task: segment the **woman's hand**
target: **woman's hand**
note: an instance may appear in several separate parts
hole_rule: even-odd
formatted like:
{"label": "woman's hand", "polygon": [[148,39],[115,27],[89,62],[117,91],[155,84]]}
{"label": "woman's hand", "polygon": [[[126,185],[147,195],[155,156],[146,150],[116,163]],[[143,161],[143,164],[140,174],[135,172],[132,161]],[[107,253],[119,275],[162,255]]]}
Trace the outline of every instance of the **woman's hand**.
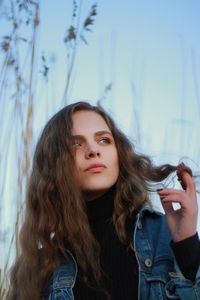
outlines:
{"label": "woman's hand", "polygon": [[[197,230],[197,225],[198,209],[196,192],[195,185],[192,178],[190,173],[185,170],[183,170],[181,174],[181,178],[182,184],[185,188],[185,190],[165,189],[158,191],[161,201],[164,210],[166,215],[168,226],[172,236],[173,241],[177,242],[187,238],[195,234]],[[172,203],[180,203],[180,208],[175,210],[173,207]]]}

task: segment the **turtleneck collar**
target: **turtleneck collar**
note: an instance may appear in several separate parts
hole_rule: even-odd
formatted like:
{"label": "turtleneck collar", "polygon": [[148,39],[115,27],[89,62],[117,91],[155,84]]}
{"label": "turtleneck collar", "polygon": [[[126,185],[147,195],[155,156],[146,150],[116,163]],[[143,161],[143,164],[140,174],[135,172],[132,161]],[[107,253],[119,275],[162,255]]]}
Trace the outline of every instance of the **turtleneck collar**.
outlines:
{"label": "turtleneck collar", "polygon": [[101,196],[91,201],[86,202],[86,209],[89,221],[94,222],[101,219],[112,217],[114,202],[115,191],[115,187],[113,187],[111,188]]}

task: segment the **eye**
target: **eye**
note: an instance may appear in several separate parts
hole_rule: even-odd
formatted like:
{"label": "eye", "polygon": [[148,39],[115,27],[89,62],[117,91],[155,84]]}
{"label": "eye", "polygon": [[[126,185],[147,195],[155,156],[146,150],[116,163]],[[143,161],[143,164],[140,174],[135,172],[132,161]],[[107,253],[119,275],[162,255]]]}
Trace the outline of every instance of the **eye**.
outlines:
{"label": "eye", "polygon": [[72,146],[73,148],[78,149],[76,148],[81,148],[82,146],[83,145],[79,142],[74,142]]}
{"label": "eye", "polygon": [[110,144],[111,142],[109,138],[101,138],[99,141],[100,144]]}

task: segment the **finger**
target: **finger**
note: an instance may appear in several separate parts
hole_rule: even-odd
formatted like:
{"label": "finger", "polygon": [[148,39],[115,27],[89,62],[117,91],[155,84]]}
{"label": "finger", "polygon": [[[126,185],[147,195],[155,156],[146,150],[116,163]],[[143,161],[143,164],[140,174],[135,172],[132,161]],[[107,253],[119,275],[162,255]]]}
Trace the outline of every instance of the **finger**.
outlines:
{"label": "finger", "polygon": [[179,164],[177,170],[177,177],[181,179],[183,171],[188,172],[191,176],[192,178],[192,171],[189,166],[186,166],[183,162]]}
{"label": "finger", "polygon": [[189,199],[188,198],[185,192],[181,191],[182,192],[172,193],[165,193],[167,194],[160,195],[160,199],[162,202],[162,204],[166,204],[169,203],[173,204],[174,203],[178,203],[182,208],[187,209],[191,206],[191,202],[187,200]]}
{"label": "finger", "polygon": [[183,200],[184,199],[177,198],[165,197],[162,199],[161,200],[163,204],[167,204],[172,203],[170,204],[177,203],[182,207],[185,208],[190,207],[188,202]]}
{"label": "finger", "polygon": [[194,182],[193,184],[193,179],[192,181],[192,185],[194,185],[194,187],[189,185],[186,191],[173,189],[166,189],[161,191],[157,191],[158,195],[162,198],[171,197],[171,199],[176,200],[174,199],[178,199],[181,201],[179,202],[186,201],[190,200],[189,201],[190,204],[196,202],[197,200],[196,192]]}
{"label": "finger", "polygon": [[189,194],[194,195],[196,192],[196,190],[194,182],[191,176],[188,172],[184,171],[183,170],[181,179],[186,187],[186,192],[191,193]]}
{"label": "finger", "polygon": [[163,208],[165,212],[165,214],[168,214],[174,212],[174,208],[173,207],[172,202],[165,202],[161,200],[161,203]]}
{"label": "finger", "polygon": [[160,195],[159,196],[176,195],[181,195],[186,192],[183,192],[183,190],[173,189],[164,189],[160,191],[158,191],[156,192]]}
{"label": "finger", "polygon": [[162,205],[170,205],[170,204],[172,205],[176,203],[180,205],[180,207],[182,207],[184,209],[189,209],[190,207],[189,203],[186,201],[185,201],[178,199],[173,199],[166,197],[162,199],[161,200]]}

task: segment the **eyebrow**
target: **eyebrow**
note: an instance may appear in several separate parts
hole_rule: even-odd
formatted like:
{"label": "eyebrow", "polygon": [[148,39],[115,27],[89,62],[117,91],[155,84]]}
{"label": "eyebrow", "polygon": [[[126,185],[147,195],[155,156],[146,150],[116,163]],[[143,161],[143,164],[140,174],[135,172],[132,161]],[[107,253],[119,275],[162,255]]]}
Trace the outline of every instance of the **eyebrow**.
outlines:
{"label": "eyebrow", "polygon": [[[95,132],[94,135],[96,137],[97,137],[107,134],[111,136],[112,138],[113,136],[111,132],[106,130],[102,130],[102,131]],[[73,139],[74,138],[84,139],[84,136],[82,135],[72,135]]]}

